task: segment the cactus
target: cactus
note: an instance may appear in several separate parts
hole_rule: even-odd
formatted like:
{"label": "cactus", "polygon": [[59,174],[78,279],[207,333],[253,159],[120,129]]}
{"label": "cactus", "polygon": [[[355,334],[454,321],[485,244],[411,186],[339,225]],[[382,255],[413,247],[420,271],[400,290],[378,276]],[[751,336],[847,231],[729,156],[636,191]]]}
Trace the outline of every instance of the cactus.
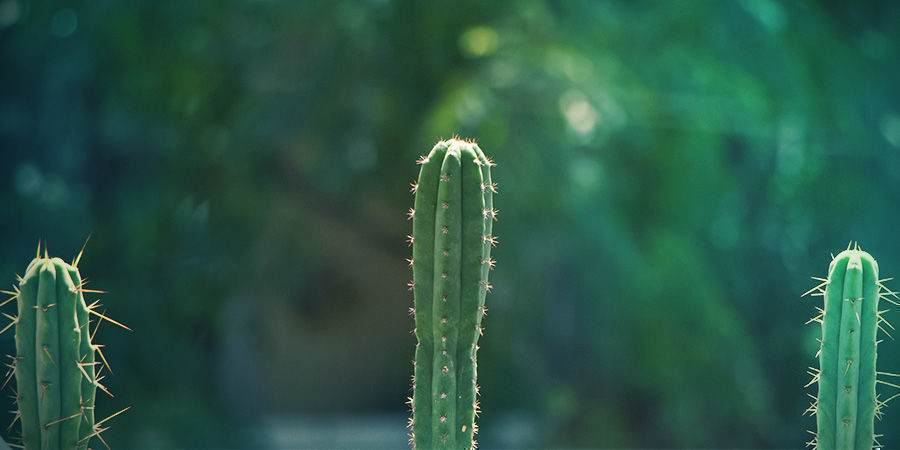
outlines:
{"label": "cactus", "polygon": [[821,283],[806,293],[824,297],[824,308],[816,308],[819,314],[809,321],[821,324],[822,334],[818,356],[820,364],[819,369],[809,369],[813,378],[806,386],[818,383],[818,395],[807,411],[816,416],[817,430],[809,444],[821,449],[871,449],[876,441],[874,430],[874,420],[881,417],[881,409],[890,399],[881,401],[876,394],[876,383],[895,386],[876,377],[896,375],[876,371],[877,343],[876,334],[879,329],[887,335],[887,331],[882,325],[892,328],[882,316],[885,311],[878,310],[879,298],[897,304],[891,297],[897,295],[886,289],[878,277],[878,265],[874,258],[855,245],[838,254],[830,263],[827,279],[814,278]]}
{"label": "cactus", "polygon": [[[22,424],[22,441],[25,449],[88,449],[89,440],[106,429],[102,425],[108,418],[95,423],[94,408],[97,387],[109,393],[100,383],[98,364],[106,365],[99,346],[92,344],[89,316],[93,315],[124,327],[120,324],[95,311],[97,303],[87,306],[82,293],[99,291],[87,290],[77,267],[81,252],[71,265],[58,258],[48,258],[46,248],[42,259],[39,246],[37,255],[28,266],[23,277],[18,278],[18,284],[8,301],[18,299],[18,313],[16,317],[5,315],[14,321],[4,330],[15,324],[16,355],[9,367],[13,370],[6,382],[14,375],[17,387],[15,399],[18,406],[16,417]],[[95,355],[100,355],[102,363],[95,361]]]}
{"label": "cactus", "polygon": [[409,284],[414,296],[415,334],[418,342],[415,353],[413,383],[413,397],[409,399],[412,410],[410,441],[414,448],[474,448],[477,429],[474,420],[478,412],[476,359],[482,319],[486,312],[484,301],[490,287],[487,274],[494,264],[489,253],[498,240],[492,235],[492,222],[498,216],[491,200],[497,186],[491,181],[490,168],[494,165],[475,143],[452,139],[439,142],[427,156],[419,159],[421,166],[418,182],[413,184],[415,204],[409,215],[413,222],[413,234],[407,237],[413,248],[413,257],[409,262],[413,270],[413,281]]}

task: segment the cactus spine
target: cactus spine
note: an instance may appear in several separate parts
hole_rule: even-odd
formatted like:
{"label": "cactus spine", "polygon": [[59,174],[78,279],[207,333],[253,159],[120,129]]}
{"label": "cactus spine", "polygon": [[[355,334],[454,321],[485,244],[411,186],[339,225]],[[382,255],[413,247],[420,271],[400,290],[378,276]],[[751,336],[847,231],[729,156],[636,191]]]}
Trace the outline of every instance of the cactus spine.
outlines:
{"label": "cactus spine", "polygon": [[417,340],[414,365],[411,430],[411,442],[415,448],[428,449],[435,448],[458,449],[474,448],[475,416],[478,412],[476,376],[477,341],[482,332],[481,322],[486,310],[483,303],[490,288],[487,275],[494,263],[490,256],[491,247],[497,243],[492,234],[492,221],[496,219],[492,198],[497,189],[491,180],[490,169],[493,164],[475,143],[452,139],[439,142],[428,155],[419,160],[421,167],[418,182],[413,184],[415,207],[409,212],[413,222],[413,234],[408,238],[413,247],[413,282],[409,283],[414,293],[415,333]]}
{"label": "cactus spine", "polygon": [[98,382],[95,358],[98,346],[92,344],[89,326],[91,313],[109,321],[86,305],[82,292],[98,292],[84,289],[82,279],[77,267],[80,253],[71,266],[59,258],[40,257],[40,247],[37,257],[31,261],[9,301],[18,299],[18,317],[12,317],[15,327],[16,355],[12,365],[17,385],[16,400],[18,407],[16,418],[21,421],[23,446],[27,449],[86,449],[91,438],[103,431],[102,422],[95,423],[94,410],[96,388],[106,389]]}
{"label": "cactus spine", "polygon": [[881,416],[881,409],[887,401],[879,401],[876,392],[876,383],[892,384],[876,379],[876,375],[893,375],[876,371],[877,344],[876,335],[878,328],[887,333],[882,324],[889,326],[878,309],[879,298],[895,303],[888,295],[897,295],[886,289],[878,278],[878,265],[874,258],[856,246],[840,253],[831,261],[827,279],[818,279],[821,283],[808,292],[824,296],[824,309],[817,308],[819,314],[810,321],[821,323],[822,332],[821,345],[818,355],[820,364],[819,370],[812,369],[813,380],[808,385],[818,382],[818,395],[808,411],[816,415],[817,431],[814,438],[810,443],[820,449],[871,449],[875,440],[874,419]]}

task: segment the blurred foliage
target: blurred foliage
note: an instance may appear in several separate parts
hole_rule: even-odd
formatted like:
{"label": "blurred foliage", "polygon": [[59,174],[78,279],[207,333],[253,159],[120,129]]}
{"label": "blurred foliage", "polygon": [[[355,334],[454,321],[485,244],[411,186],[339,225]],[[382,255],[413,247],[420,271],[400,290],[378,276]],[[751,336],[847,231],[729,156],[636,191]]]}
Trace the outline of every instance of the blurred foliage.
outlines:
{"label": "blurred foliage", "polygon": [[[799,414],[807,407],[805,367],[815,365],[816,329],[804,323],[818,301],[798,298],[827,267],[829,256],[854,239],[875,255],[886,275],[900,273],[900,240],[894,239],[900,183],[900,10],[887,1],[851,3],[773,0],[432,2],[399,1],[84,1],[0,0],[0,274],[22,273],[40,238],[59,256],[75,255],[88,233],[94,233],[81,266],[113,316],[136,330],[102,329],[99,338],[115,373],[106,379],[116,398],[98,401],[101,417],[132,404],[105,436],[114,448],[249,446],[263,417],[396,413],[400,435],[413,347],[406,280],[408,184],[416,174],[415,158],[441,137],[473,137],[498,163],[499,248],[479,366],[482,391],[481,441],[488,446],[621,447],[799,447],[815,421]],[[889,408],[878,429],[888,445],[900,442],[900,413]],[[878,361],[883,370],[900,371],[900,346],[888,341]],[[6,334],[0,350],[13,353],[13,336]]]}

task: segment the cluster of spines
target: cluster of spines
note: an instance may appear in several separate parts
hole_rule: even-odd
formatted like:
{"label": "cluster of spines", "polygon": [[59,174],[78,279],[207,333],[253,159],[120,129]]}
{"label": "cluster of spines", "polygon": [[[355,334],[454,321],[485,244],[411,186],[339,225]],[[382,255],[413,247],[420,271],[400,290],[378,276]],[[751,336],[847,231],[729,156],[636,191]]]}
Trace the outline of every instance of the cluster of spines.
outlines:
{"label": "cluster of spines", "polygon": [[[101,434],[109,428],[103,424],[130,408],[124,409],[95,423],[94,406],[96,388],[113,396],[100,382],[105,377],[100,375],[105,367],[112,374],[102,350],[102,345],[92,344],[100,323],[104,320],[126,329],[127,327],[97,311],[101,306],[99,300],[87,306],[83,298],[84,293],[100,294],[105,292],[85,288],[87,280],[81,278],[77,267],[83,253],[83,247],[70,266],[58,258],[50,258],[46,249],[42,259],[40,243],[34,259],[29,265],[24,276],[16,275],[17,282],[12,291],[0,291],[10,296],[0,304],[0,308],[16,299],[19,306],[17,316],[1,313],[11,321],[1,330],[0,334],[16,326],[17,356],[7,355],[11,362],[5,364],[8,370],[1,389],[7,386],[15,375],[17,382],[12,397],[17,407],[7,431],[18,421],[22,424],[21,445],[9,444],[26,449],[39,448],[87,448],[91,438],[95,436],[108,447]],[[90,329],[91,314],[99,319],[92,333]],[[95,361],[95,353],[100,356],[100,361]],[[31,398],[28,392],[33,392],[36,399]],[[45,343],[38,348],[38,340]],[[71,345],[63,345],[67,340]]]}
{"label": "cluster of spines", "polygon": [[883,285],[892,278],[879,279],[877,262],[867,253],[860,250],[858,245],[851,242],[845,251],[832,258],[827,278],[812,277],[818,284],[802,295],[823,296],[824,308],[816,307],[817,314],[805,323],[817,323],[822,329],[822,339],[817,338],[819,349],[815,355],[820,361],[820,368],[809,367],[807,372],[811,379],[804,387],[818,386],[818,395],[806,393],[813,400],[803,414],[816,415],[817,431],[808,431],[813,437],[807,444],[816,448],[867,449],[877,446],[880,435],[874,433],[874,419],[881,419],[884,407],[900,393],[881,401],[875,390],[876,383],[896,388],[900,386],[878,377],[900,377],[894,373],[876,371],[877,347],[882,341],[875,336],[879,330],[892,339],[890,332],[894,328],[883,316],[888,310],[878,310],[878,301],[882,300],[900,307],[898,294]]}
{"label": "cluster of spines", "polygon": [[413,271],[413,279],[408,285],[414,296],[415,305],[409,312],[415,317],[417,342],[412,383],[413,396],[407,400],[413,414],[408,423],[411,446],[421,448],[474,448],[477,426],[474,421],[479,412],[477,377],[477,340],[483,333],[482,320],[487,311],[483,300],[492,287],[488,281],[488,273],[496,263],[490,256],[491,247],[498,245],[492,233],[492,222],[497,219],[498,211],[494,209],[492,197],[498,186],[491,181],[490,170],[495,164],[487,158],[475,143],[452,139],[439,142],[428,155],[419,158],[417,164],[422,166],[418,181],[411,184],[411,191],[416,197],[415,208],[408,211],[408,218],[413,220],[413,232],[406,240],[413,248],[413,258],[407,260]]}

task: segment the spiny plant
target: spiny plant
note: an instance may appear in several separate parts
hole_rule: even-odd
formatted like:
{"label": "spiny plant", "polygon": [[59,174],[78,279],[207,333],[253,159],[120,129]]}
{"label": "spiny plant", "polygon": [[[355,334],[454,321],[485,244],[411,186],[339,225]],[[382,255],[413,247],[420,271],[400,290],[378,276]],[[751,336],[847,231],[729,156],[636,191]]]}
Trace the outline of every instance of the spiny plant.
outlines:
{"label": "spiny plant", "polygon": [[418,182],[412,184],[415,200],[414,208],[408,212],[413,222],[413,234],[407,237],[413,248],[413,258],[408,261],[413,271],[413,281],[408,284],[414,295],[414,307],[410,310],[414,316],[417,341],[414,364],[413,395],[408,401],[412,410],[410,444],[419,449],[474,449],[475,417],[479,413],[476,362],[477,342],[483,331],[481,324],[486,311],[483,300],[491,288],[487,275],[495,263],[490,254],[498,239],[492,235],[492,222],[498,217],[492,201],[497,185],[491,181],[491,168],[494,164],[474,142],[452,139],[437,143],[430,153],[417,161],[421,166]]}
{"label": "spiny plant", "polygon": [[818,391],[806,413],[816,415],[817,429],[808,445],[820,449],[871,449],[880,435],[874,434],[874,419],[882,417],[882,408],[897,395],[881,401],[876,393],[876,384],[900,387],[881,378],[888,376],[895,377],[899,375],[876,371],[877,346],[881,342],[876,335],[878,330],[891,337],[887,329],[894,329],[882,315],[888,310],[878,310],[879,298],[897,306],[897,295],[882,284],[890,279],[878,279],[878,264],[872,256],[851,243],[848,248],[832,258],[826,278],[812,277],[820,283],[805,293],[824,297],[823,308],[816,307],[818,314],[806,323],[820,323],[822,332],[818,354],[820,367],[808,369],[812,379],[806,386],[817,384]]}
{"label": "spiny plant", "polygon": [[[24,276],[17,276],[18,284],[13,291],[2,291],[10,296],[0,307],[16,299],[18,304],[18,316],[2,313],[12,321],[1,332],[15,326],[16,355],[7,366],[10,370],[5,381],[4,386],[15,376],[16,382],[14,398],[18,407],[12,425],[19,419],[22,429],[21,439],[24,449],[87,449],[92,437],[96,436],[106,445],[101,435],[108,427],[102,426],[106,421],[129,408],[124,409],[103,420],[95,422],[94,410],[96,389],[100,389],[112,396],[100,382],[103,367],[109,368],[100,346],[92,343],[100,322],[104,320],[128,329],[123,325],[96,311],[101,305],[97,302],[87,306],[83,293],[103,293],[83,288],[85,284],[77,267],[83,253],[83,249],[70,265],[61,259],[48,257],[46,247],[42,258],[40,244],[36,256],[27,267]],[[90,315],[100,319],[91,334],[90,329]],[[99,356],[102,363],[95,360],[95,355]]]}

